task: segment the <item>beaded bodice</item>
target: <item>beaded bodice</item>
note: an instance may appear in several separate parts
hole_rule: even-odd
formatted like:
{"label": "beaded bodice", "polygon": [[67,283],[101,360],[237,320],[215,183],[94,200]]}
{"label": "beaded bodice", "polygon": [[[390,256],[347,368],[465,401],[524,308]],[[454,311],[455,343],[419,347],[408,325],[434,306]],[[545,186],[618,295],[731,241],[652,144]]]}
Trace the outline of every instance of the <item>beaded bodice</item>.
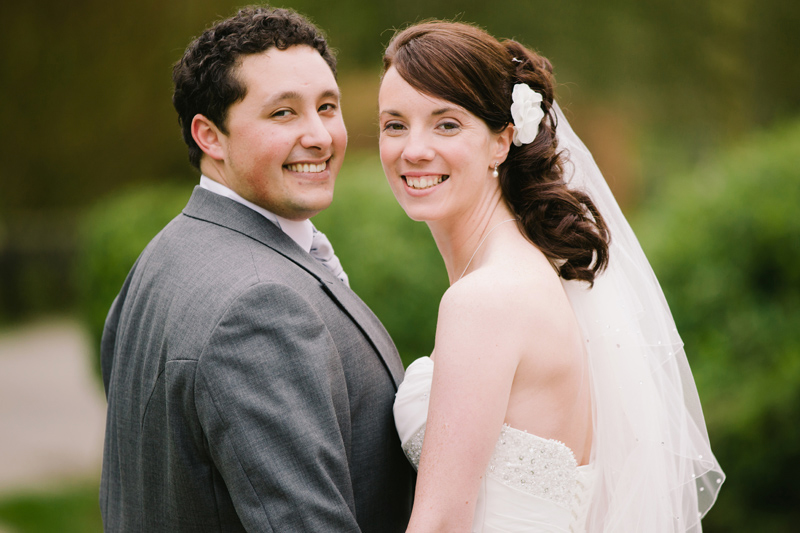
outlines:
{"label": "beaded bodice", "polygon": [[[570,448],[556,440],[546,439],[504,424],[488,465],[479,495],[473,531],[505,531],[496,525],[495,520],[502,520],[511,531],[523,525],[525,531],[582,531],[588,504],[592,475],[591,466],[579,467]],[[394,408],[396,424],[404,452],[414,467],[418,467],[424,438],[433,365],[429,358],[423,358],[411,363],[398,393]]]}
{"label": "beaded bodice", "polygon": [[[501,432],[488,466],[487,475],[500,479],[506,484],[514,487],[521,491],[568,506],[573,499],[578,480],[577,463],[571,450],[562,443],[556,440],[547,439],[504,425]],[[403,444],[403,450],[415,469],[418,468],[425,428],[423,425],[412,438]]]}

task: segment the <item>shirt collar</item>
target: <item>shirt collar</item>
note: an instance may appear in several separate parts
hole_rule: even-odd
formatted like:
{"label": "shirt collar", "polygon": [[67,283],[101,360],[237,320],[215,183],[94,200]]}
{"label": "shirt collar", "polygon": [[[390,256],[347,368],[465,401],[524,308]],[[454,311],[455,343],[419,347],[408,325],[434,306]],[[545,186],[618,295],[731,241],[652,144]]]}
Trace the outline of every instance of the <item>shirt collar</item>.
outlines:
{"label": "shirt collar", "polygon": [[213,193],[226,197],[251,209],[257,212],[273,223],[300,246],[307,253],[311,251],[313,232],[313,225],[310,220],[293,221],[277,215],[243,198],[231,189],[220,183],[202,174],[199,182],[201,187]]}

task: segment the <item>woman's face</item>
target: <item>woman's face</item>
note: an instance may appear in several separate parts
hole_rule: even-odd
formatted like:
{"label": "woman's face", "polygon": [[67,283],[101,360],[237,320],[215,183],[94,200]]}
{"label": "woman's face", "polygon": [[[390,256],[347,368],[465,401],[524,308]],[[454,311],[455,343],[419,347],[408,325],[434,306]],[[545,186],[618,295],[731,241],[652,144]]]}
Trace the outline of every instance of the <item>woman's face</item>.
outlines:
{"label": "woman's face", "polygon": [[502,163],[506,158],[511,134],[494,134],[482,120],[458,105],[419,92],[406,82],[393,67],[385,73],[379,94],[380,152],[383,168],[395,197],[411,219],[431,221],[469,214],[495,196],[499,186],[492,174],[495,162]]}

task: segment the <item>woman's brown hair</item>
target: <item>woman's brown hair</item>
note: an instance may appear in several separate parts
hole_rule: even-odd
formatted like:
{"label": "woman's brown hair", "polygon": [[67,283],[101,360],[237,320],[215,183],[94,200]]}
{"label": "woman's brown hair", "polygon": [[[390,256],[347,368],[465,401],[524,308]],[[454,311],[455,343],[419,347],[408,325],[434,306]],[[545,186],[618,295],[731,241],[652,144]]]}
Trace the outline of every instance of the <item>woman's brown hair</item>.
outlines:
{"label": "woman's brown hair", "polygon": [[591,284],[608,262],[609,231],[589,195],[568,188],[563,178],[562,152],[558,151],[556,132],[557,122],[554,110],[554,81],[550,61],[512,40],[499,41],[478,27],[463,23],[432,21],[412,26],[396,34],[385,51],[383,59],[384,72],[393,66],[403,79],[420,92],[457,104],[482,120],[495,134],[503,131],[512,120],[510,110],[513,85],[525,83],[543,96],[542,106],[545,114],[534,142],[520,146],[511,145],[506,161],[498,168],[500,185],[504,199],[517,217],[526,235],[554,264],[562,278],[586,281]]}

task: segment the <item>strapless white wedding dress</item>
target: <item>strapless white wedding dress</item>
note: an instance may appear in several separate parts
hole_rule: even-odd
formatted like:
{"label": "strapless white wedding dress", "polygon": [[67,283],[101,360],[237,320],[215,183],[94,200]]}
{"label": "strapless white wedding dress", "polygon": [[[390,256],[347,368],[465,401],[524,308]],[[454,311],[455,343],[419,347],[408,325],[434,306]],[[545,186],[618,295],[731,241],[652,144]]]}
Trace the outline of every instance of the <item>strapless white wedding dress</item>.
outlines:
{"label": "strapless white wedding dress", "polygon": [[[578,466],[571,449],[559,441],[547,439],[504,425],[479,490],[472,529],[473,533],[546,532],[565,532],[576,533],[584,531],[589,504],[593,478],[591,465]],[[407,369],[404,380],[397,393],[394,408],[395,423],[406,455],[414,467],[418,467],[426,423],[434,363],[429,357],[423,357],[413,362]]]}

